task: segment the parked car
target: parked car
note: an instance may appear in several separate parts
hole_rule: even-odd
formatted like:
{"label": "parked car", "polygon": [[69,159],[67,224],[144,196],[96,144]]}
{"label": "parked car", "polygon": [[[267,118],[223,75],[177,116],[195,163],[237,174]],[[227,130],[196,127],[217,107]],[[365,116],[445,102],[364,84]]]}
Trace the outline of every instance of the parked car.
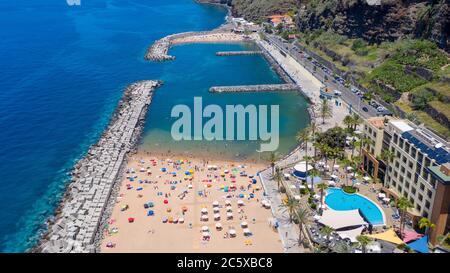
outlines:
{"label": "parked car", "polygon": [[362,106],[362,110],[365,112],[368,112],[368,108],[364,106],[363,108]]}

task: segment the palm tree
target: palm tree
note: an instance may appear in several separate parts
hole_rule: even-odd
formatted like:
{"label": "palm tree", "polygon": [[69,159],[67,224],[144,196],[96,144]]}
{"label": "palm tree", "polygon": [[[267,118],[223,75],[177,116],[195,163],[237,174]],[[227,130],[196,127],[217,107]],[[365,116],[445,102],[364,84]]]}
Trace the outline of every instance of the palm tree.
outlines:
{"label": "palm tree", "polygon": [[411,203],[407,198],[403,197],[397,201],[397,207],[400,211],[401,212],[400,219],[400,231],[402,238],[403,236],[403,232],[406,222],[405,220],[407,211],[408,209],[413,207]]}
{"label": "palm tree", "polygon": [[360,147],[359,156],[363,155],[362,154],[362,149],[367,145],[373,144],[374,143],[373,140],[372,140],[368,137],[367,136],[363,136],[359,141],[359,149]]}
{"label": "palm tree", "polygon": [[[314,121],[312,121],[309,127],[310,129],[313,143],[317,142],[316,141],[316,135],[319,130],[320,130],[320,126]],[[315,158],[317,154],[316,153],[316,146],[314,146],[314,156]]]}
{"label": "palm tree", "polygon": [[332,109],[327,99],[322,99],[322,102],[320,108],[320,116],[322,119],[322,124],[325,124],[325,119],[332,117]]}
{"label": "palm tree", "polygon": [[272,175],[272,179],[276,181],[277,182],[277,186],[279,192],[280,191],[280,187],[283,180],[283,175],[281,169],[277,167],[275,172],[273,176]]}
{"label": "palm tree", "polygon": [[421,229],[425,228],[425,235],[428,235],[431,229],[435,228],[435,224],[431,222],[428,218],[427,218],[424,217],[419,220],[419,228]]}
{"label": "palm tree", "polygon": [[324,183],[321,183],[317,185],[318,189],[320,190],[321,196],[321,204],[323,204],[323,199],[325,190],[328,189],[328,185]]}
{"label": "palm tree", "polygon": [[281,205],[281,207],[285,208],[288,212],[289,214],[291,224],[292,223],[294,215],[294,214],[299,207],[299,203],[295,198],[291,197],[288,194],[286,203]]}
{"label": "palm tree", "polygon": [[306,178],[308,174],[308,141],[310,141],[310,128],[308,127],[298,133],[296,137],[297,141],[305,144],[305,155],[306,161],[305,159],[306,167]]}
{"label": "palm tree", "polygon": [[351,129],[353,125],[353,119],[351,115],[347,115],[347,117],[346,115],[343,121],[343,124],[347,126],[347,129]]}
{"label": "palm tree", "polygon": [[300,207],[299,206],[295,213],[295,218],[298,222],[300,232],[299,233],[299,246],[303,241],[302,235],[303,231],[303,225],[307,222],[309,214],[309,212],[307,209]]}
{"label": "palm tree", "polygon": [[352,117],[352,121],[353,131],[356,131],[357,126],[361,124],[362,122],[362,120],[360,116],[355,113],[354,113]]}
{"label": "palm tree", "polygon": [[366,246],[373,240],[369,237],[364,235],[358,235],[356,238],[356,239],[361,247],[362,248],[362,252],[365,253],[366,253]]}
{"label": "palm tree", "polygon": [[329,246],[330,240],[330,236],[333,234],[334,230],[333,228],[328,226],[324,226],[321,230],[322,231],[320,231],[322,235],[326,236],[327,243],[327,247]]}
{"label": "palm tree", "polygon": [[274,152],[273,151],[270,155],[269,159],[272,170],[272,175],[274,175],[274,171],[276,162],[277,162],[278,158],[277,154]]}
{"label": "palm tree", "polygon": [[[389,177],[388,174],[390,168],[389,166],[390,164],[388,163],[391,163],[395,157],[395,153],[388,149],[386,149],[382,151],[380,155],[381,159],[385,162],[386,168],[385,178],[388,177]],[[386,182],[386,179],[385,180]]]}
{"label": "palm tree", "polygon": [[317,169],[313,168],[309,173],[309,175],[311,182],[311,192],[314,192],[314,177],[319,176],[320,174],[320,173]]}

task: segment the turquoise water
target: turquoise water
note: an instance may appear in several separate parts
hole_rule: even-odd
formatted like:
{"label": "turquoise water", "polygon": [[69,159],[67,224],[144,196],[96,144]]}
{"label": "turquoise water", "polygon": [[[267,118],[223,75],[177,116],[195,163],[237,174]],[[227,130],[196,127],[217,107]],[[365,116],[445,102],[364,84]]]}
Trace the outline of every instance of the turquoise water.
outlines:
{"label": "turquoise water", "polygon": [[[177,57],[175,61],[162,64],[165,72],[162,78],[166,83],[156,92],[147,120],[143,148],[149,150],[165,152],[169,150],[176,153],[193,152],[207,156],[243,159],[255,159],[259,156],[256,150],[260,148],[259,141],[174,141],[170,133],[172,124],[177,119],[170,117],[171,110],[174,105],[181,104],[187,105],[193,109],[193,96],[202,96],[203,105],[216,104],[225,110],[225,105],[268,105],[277,104],[280,108],[280,145],[277,151],[281,154],[286,153],[296,145],[295,134],[308,124],[307,103],[303,97],[294,93],[242,93],[238,94],[224,93],[219,94],[207,92],[211,86],[283,83],[261,56],[246,56],[216,57],[214,52],[221,51],[245,50],[252,46],[245,44],[193,44],[173,47],[170,53]],[[266,153],[262,158],[267,157]]]}
{"label": "turquoise water", "polygon": [[328,193],[325,199],[325,203],[332,209],[341,211],[359,209],[367,221],[373,225],[381,225],[385,224],[382,211],[378,208],[376,204],[364,197],[360,195],[356,194],[346,194],[342,189],[336,188],[328,188]]}
{"label": "turquoise water", "polygon": [[[205,92],[210,85],[278,82],[279,80],[259,56],[228,58],[216,58],[213,53],[217,50],[246,47],[248,45],[190,45],[175,47],[171,52],[178,57],[174,62],[162,63],[149,63],[142,59],[147,48],[154,40],[176,32],[208,30],[216,27],[223,23],[227,11],[220,7],[196,4],[191,0],[82,0],[80,7],[69,7],[64,0],[44,0],[40,1],[24,0],[10,1],[0,0],[0,68],[0,168],[0,252],[21,252],[34,245],[44,227],[45,219],[51,216],[60,199],[69,178],[68,174],[74,163],[85,154],[89,146],[96,142],[105,128],[126,86],[136,81],[148,79],[162,79],[166,83],[155,95],[144,135],[143,147],[153,150],[173,143],[165,143],[170,125],[167,114],[173,103],[192,101],[194,95],[202,94],[207,102],[275,103],[283,105],[281,121],[284,150],[293,145],[294,132],[307,124],[306,103],[302,97],[292,94],[221,94],[213,97]],[[227,146],[227,155],[232,156],[241,151],[247,156],[253,156],[255,144],[238,143]],[[189,149],[189,144],[178,145],[180,150]],[[209,146],[194,142],[204,151]]]}

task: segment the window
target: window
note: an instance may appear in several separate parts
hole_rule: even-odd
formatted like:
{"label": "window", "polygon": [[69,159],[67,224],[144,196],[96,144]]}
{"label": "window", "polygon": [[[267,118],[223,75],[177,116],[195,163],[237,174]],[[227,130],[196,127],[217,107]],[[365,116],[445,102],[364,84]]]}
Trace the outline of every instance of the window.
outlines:
{"label": "window", "polygon": [[397,145],[398,140],[398,136],[395,132],[394,135],[394,143],[396,143]]}
{"label": "window", "polygon": [[421,183],[420,186],[420,190],[423,191],[424,191],[425,187],[425,185]]}
{"label": "window", "polygon": [[419,193],[418,196],[418,198],[421,202],[423,199],[423,195]]}
{"label": "window", "polygon": [[427,218],[428,217],[428,213],[426,212],[424,212],[423,215],[423,217]]}
{"label": "window", "polygon": [[414,196],[416,193],[416,189],[413,187],[411,187],[411,192]]}
{"label": "window", "polygon": [[412,162],[408,162],[408,165],[410,169],[413,169],[414,164]]}
{"label": "window", "polygon": [[418,203],[416,206],[416,209],[420,212],[422,208]]}
{"label": "window", "polygon": [[425,203],[425,206],[428,210],[430,207],[430,202],[427,200]]}
{"label": "window", "polygon": [[432,198],[432,191],[430,190],[427,191],[427,196],[430,198]]}

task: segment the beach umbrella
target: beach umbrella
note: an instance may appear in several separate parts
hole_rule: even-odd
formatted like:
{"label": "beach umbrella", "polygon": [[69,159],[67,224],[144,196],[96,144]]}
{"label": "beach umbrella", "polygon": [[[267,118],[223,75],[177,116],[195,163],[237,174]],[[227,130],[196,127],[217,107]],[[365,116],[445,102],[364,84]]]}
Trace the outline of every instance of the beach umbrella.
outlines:
{"label": "beach umbrella", "polygon": [[232,204],[231,203],[231,201],[229,200],[225,200],[225,204],[228,205]]}
{"label": "beach umbrella", "polygon": [[233,213],[232,212],[228,212],[227,215],[228,220],[229,219],[233,218]]}
{"label": "beach umbrella", "polygon": [[203,232],[202,235],[203,237],[207,238],[211,237],[210,236],[209,232]]}
{"label": "beach umbrella", "polygon": [[185,212],[189,209],[185,206],[183,206],[182,209],[183,212]]}
{"label": "beach umbrella", "polygon": [[164,202],[164,204],[168,204],[168,200],[166,199],[162,202]]}
{"label": "beach umbrella", "polygon": [[166,172],[167,169],[165,168],[161,168],[162,173],[163,172]]}
{"label": "beach umbrella", "polygon": [[217,231],[218,230],[222,229],[222,224],[220,223],[216,223],[215,228],[216,226]]}
{"label": "beach umbrella", "polygon": [[243,206],[244,204],[243,200],[238,200],[237,203],[239,206]]}
{"label": "beach umbrella", "polygon": [[246,227],[248,226],[248,223],[244,221],[245,222],[241,222],[241,227],[245,228]]}
{"label": "beach umbrella", "polygon": [[178,221],[180,224],[184,223],[185,219],[184,221],[184,218],[179,218]]}
{"label": "beach umbrella", "polygon": [[149,210],[147,214],[147,216],[154,216],[154,211],[153,210]]}
{"label": "beach umbrella", "polygon": [[243,230],[244,234],[244,235],[249,236],[247,235],[251,235],[251,233],[250,229],[246,228]]}
{"label": "beach umbrella", "polygon": [[232,207],[231,206],[227,206],[226,209],[227,212],[232,212]]}
{"label": "beach umbrella", "polygon": [[130,217],[129,219],[128,217],[128,222],[131,223],[132,223],[136,220],[135,219]]}
{"label": "beach umbrella", "polygon": [[220,218],[220,214],[214,214],[214,219],[216,220],[220,220],[221,216]]}
{"label": "beach umbrella", "polygon": [[257,182],[257,180],[253,178],[252,181],[253,184],[256,184]]}
{"label": "beach umbrella", "polygon": [[221,210],[217,207],[216,207],[212,209],[214,210],[213,211],[216,213],[220,211]]}
{"label": "beach umbrella", "polygon": [[334,181],[330,181],[327,183],[331,186],[335,186],[336,183]]}
{"label": "beach umbrella", "polygon": [[379,198],[381,199],[386,198],[386,194],[384,193],[379,193],[378,195],[378,199]]}
{"label": "beach umbrella", "polygon": [[207,232],[205,231],[209,231],[209,227],[207,226],[202,226],[202,231]]}
{"label": "beach umbrella", "polygon": [[202,221],[208,221],[208,219],[209,219],[207,215],[202,215],[201,218]]}
{"label": "beach umbrella", "polygon": [[201,211],[202,214],[207,214],[208,212],[207,208],[202,208]]}
{"label": "beach umbrella", "polygon": [[214,206],[219,206],[219,202],[217,201],[215,201],[211,204]]}
{"label": "beach umbrella", "polygon": [[234,229],[230,229],[229,232],[229,234],[233,237],[237,236],[236,235],[236,231]]}
{"label": "beach umbrella", "polygon": [[239,198],[244,198],[245,197],[244,194],[240,193],[242,194],[239,194]]}
{"label": "beach umbrella", "polygon": [[163,217],[162,220],[163,223],[165,223],[169,220],[165,217]]}
{"label": "beach umbrella", "polygon": [[301,200],[301,197],[299,195],[295,195],[294,198],[296,200]]}

